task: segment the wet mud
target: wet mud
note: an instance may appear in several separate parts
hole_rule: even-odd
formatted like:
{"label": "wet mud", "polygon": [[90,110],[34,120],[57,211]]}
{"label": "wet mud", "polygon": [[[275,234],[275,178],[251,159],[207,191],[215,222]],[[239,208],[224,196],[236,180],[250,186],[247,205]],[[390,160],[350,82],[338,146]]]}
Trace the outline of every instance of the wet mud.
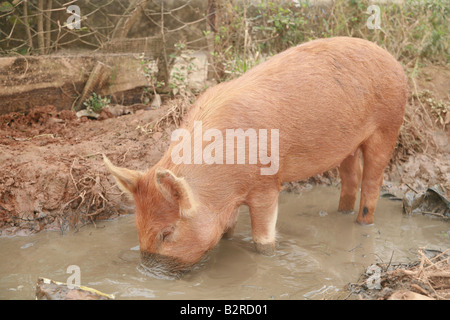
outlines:
{"label": "wet mud", "polygon": [[251,238],[250,220],[247,208],[242,206],[235,234],[232,239],[221,240],[202,267],[187,273],[179,280],[167,280],[155,279],[139,270],[140,257],[134,215],[128,215],[111,221],[97,222],[96,227],[92,224],[67,232],[63,235],[59,232],[42,232],[26,237],[0,237],[0,256],[9,258],[0,260],[0,299],[34,299],[37,278],[44,277],[65,283],[71,274],[66,271],[72,264],[79,267],[81,284],[114,296],[118,299],[359,299],[358,295],[348,291],[348,283],[355,283],[370,264],[407,262],[417,261],[417,248],[425,247],[431,250],[444,250],[450,246],[450,233],[449,224],[438,217],[421,215],[408,215],[403,213],[402,202],[381,198],[375,213],[375,225],[363,226],[355,223],[356,215],[337,213],[339,189],[334,187],[315,187],[300,194],[284,192],[280,196],[276,255],[269,257],[256,253]]}

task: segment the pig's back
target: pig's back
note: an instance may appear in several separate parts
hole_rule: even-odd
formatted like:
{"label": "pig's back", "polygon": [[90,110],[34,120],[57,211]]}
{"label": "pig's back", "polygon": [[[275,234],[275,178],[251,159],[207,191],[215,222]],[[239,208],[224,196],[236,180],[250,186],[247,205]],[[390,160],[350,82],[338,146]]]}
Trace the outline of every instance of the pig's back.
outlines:
{"label": "pig's back", "polygon": [[202,120],[203,129],[213,128],[221,130],[238,128],[247,129],[278,129],[280,138],[280,174],[283,180],[291,180],[290,175],[282,172],[289,171],[301,162],[314,162],[309,168],[305,168],[302,178],[327,170],[336,166],[362,142],[376,130],[384,127],[398,130],[403,118],[403,112],[406,101],[406,79],[401,65],[386,51],[371,42],[356,38],[338,37],[313,41],[286,50],[257,66],[239,78],[210,89],[201,96],[189,117],[188,124],[192,130],[193,120]]}

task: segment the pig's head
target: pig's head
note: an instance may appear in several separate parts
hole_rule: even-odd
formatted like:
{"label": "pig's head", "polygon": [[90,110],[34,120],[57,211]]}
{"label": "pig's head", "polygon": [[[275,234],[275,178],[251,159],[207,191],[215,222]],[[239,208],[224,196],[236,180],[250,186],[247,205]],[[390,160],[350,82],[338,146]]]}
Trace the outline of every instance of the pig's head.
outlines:
{"label": "pig's head", "polygon": [[203,213],[198,204],[189,185],[184,178],[178,177],[169,170],[155,167],[144,173],[137,171],[116,167],[104,156],[104,163],[114,177],[119,187],[133,197],[136,205],[136,224],[138,233],[141,255],[141,267],[152,275],[162,278],[177,278],[202,261],[206,253],[215,246],[221,235],[220,231],[216,231],[215,221],[208,220]]}

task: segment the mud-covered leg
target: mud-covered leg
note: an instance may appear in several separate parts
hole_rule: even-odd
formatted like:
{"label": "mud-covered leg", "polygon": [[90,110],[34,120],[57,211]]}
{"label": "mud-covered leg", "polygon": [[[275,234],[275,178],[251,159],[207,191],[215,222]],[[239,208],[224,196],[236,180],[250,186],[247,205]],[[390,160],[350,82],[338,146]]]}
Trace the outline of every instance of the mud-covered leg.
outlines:
{"label": "mud-covered leg", "polygon": [[249,203],[252,229],[252,235],[256,250],[265,255],[271,255],[275,252],[276,232],[276,224],[278,212],[278,198],[279,190],[275,193],[267,194],[262,194],[257,197],[257,199],[253,199],[252,204]]}
{"label": "mud-covered leg", "polygon": [[362,169],[360,156],[362,151],[358,149],[354,154],[349,156],[340,164],[339,169],[339,173],[341,180],[341,190],[338,211],[342,212],[347,213],[353,212],[362,176]]}
{"label": "mud-covered leg", "polygon": [[395,146],[397,136],[396,133],[388,134],[388,132],[379,132],[373,134],[370,138],[366,140],[362,147],[364,162],[363,174],[361,186],[361,194],[360,209],[357,218],[357,222],[361,224],[372,224],[374,221],[374,212],[378,201],[380,188],[383,180],[383,172],[389,161]]}

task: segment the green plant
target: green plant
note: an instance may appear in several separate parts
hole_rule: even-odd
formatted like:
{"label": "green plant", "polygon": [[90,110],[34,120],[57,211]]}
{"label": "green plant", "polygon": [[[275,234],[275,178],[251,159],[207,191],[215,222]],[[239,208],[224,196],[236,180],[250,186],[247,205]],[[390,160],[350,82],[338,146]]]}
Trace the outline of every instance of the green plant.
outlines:
{"label": "green plant", "polygon": [[[229,23],[221,25],[214,36],[213,67],[220,69],[218,80],[225,80],[238,76],[252,66],[262,61],[261,57],[273,55],[295,45],[318,38],[341,36],[359,37],[375,42],[389,51],[407,67],[414,67],[422,64],[448,64],[450,60],[449,48],[450,40],[450,25],[447,20],[450,13],[450,2],[446,0],[405,0],[403,4],[391,3],[378,3],[380,16],[380,29],[368,29],[367,22],[372,13],[366,12],[373,1],[367,0],[336,0],[330,5],[311,5],[307,0],[285,1],[263,0],[259,3],[247,1],[233,7]],[[205,36],[209,36],[211,32],[204,32]]]}
{"label": "green plant", "polygon": [[189,95],[188,88],[188,79],[191,74],[195,71],[195,65],[193,62],[193,57],[189,55],[186,49],[186,45],[183,43],[178,43],[174,45],[177,52],[169,56],[173,62],[173,67],[170,75],[170,79],[169,86],[174,96],[179,95]]}
{"label": "green plant", "polygon": [[90,98],[86,101],[83,103],[86,107],[87,110],[92,112],[99,113],[100,113],[102,109],[108,106],[110,102],[111,102],[109,98],[105,97],[103,98],[99,95],[98,95],[94,92]]}
{"label": "green plant", "polygon": [[141,100],[144,103],[148,103],[152,100],[151,95],[155,96],[157,93],[157,89],[161,89],[165,86],[165,82],[157,80],[157,74],[158,70],[157,67],[157,63],[153,60],[147,59],[142,56],[140,57],[141,71],[142,73],[147,80],[149,87],[144,88],[142,93]]}
{"label": "green plant", "polygon": [[258,16],[256,16],[261,18],[260,22],[256,20],[252,28],[254,32],[259,32],[263,38],[270,39],[268,42],[259,42],[259,48],[263,50],[271,50],[271,47],[277,51],[296,45],[304,41],[307,32],[305,27],[308,25],[308,15],[306,14],[306,10],[311,10],[311,7],[306,3],[301,4],[293,2],[286,3],[281,3],[269,1],[262,1],[257,8]]}

